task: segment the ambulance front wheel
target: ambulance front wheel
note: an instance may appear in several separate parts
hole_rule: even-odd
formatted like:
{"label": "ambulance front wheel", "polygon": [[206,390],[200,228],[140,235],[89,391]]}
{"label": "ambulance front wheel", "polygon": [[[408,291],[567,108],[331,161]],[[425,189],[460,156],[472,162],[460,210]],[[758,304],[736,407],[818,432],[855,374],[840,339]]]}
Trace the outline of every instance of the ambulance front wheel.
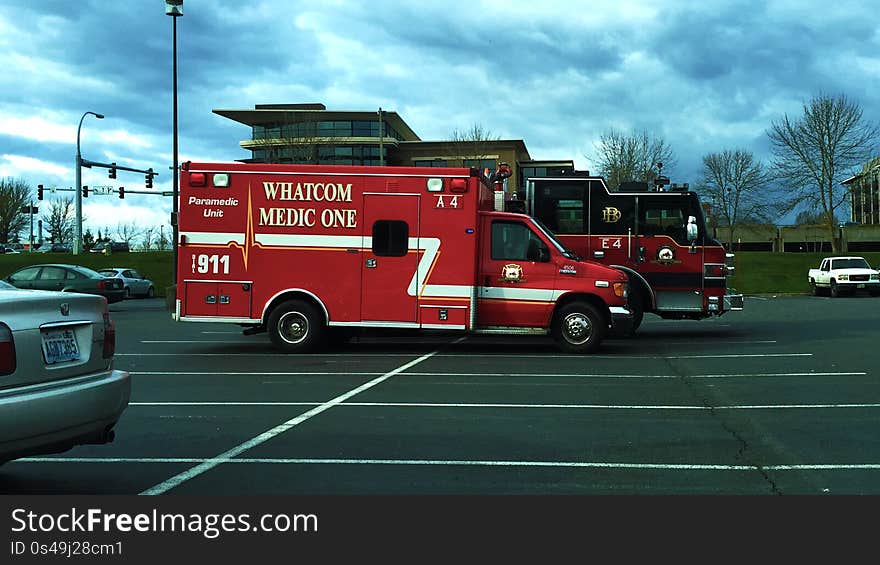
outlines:
{"label": "ambulance front wheel", "polygon": [[304,301],[298,300],[290,300],[279,305],[268,318],[267,327],[272,343],[280,350],[286,353],[304,353],[314,350],[322,343],[325,336],[326,325],[323,318],[314,306]]}
{"label": "ambulance front wheel", "polygon": [[585,302],[576,302],[560,308],[555,317],[553,327],[553,335],[559,346],[564,351],[574,353],[589,353],[595,351],[599,346],[605,334],[606,323],[603,317],[595,307]]}

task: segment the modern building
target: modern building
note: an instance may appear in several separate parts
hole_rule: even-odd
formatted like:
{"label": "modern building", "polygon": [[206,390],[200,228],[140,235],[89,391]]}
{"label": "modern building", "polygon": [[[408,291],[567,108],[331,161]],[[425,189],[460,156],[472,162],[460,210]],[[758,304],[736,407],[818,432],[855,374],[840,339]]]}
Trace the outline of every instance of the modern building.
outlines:
{"label": "modern building", "polygon": [[863,225],[880,225],[880,156],[864,165],[861,172],[843,181],[842,184],[850,186],[851,221]]}
{"label": "modern building", "polygon": [[329,110],[321,103],[311,104],[257,104],[253,109],[214,109],[213,113],[251,127],[251,138],[240,142],[241,147],[252,152],[250,157],[240,161],[262,163],[307,163],[342,165],[444,167],[471,167],[490,172],[501,162],[511,165],[514,182],[507,185],[510,193],[524,191],[525,178],[566,174],[574,170],[574,161],[533,161],[522,139],[483,139],[478,135],[449,140],[423,141],[395,111],[353,111]]}

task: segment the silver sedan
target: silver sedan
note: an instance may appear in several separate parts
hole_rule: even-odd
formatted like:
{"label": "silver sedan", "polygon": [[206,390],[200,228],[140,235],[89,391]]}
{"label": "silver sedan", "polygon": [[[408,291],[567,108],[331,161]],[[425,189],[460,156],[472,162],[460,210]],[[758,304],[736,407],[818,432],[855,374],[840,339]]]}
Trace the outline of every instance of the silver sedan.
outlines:
{"label": "silver sedan", "polygon": [[45,291],[21,290],[0,281],[0,444],[0,463],[31,455],[59,453],[78,445],[108,443],[115,437],[114,427],[128,405],[130,396],[130,376],[128,372],[112,369],[115,347],[115,329],[106,300],[103,296]]}
{"label": "silver sedan", "polygon": [[134,269],[122,267],[101,268],[98,272],[103,275],[109,277],[114,277],[122,281],[125,291],[125,298],[139,297],[152,298],[155,296],[155,287],[153,282]]}

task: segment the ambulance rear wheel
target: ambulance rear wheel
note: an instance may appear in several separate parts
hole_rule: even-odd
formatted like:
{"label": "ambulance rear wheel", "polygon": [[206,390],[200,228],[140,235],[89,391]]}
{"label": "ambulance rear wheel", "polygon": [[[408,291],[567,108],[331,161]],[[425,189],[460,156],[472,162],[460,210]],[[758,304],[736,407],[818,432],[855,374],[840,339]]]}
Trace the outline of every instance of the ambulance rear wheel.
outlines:
{"label": "ambulance rear wheel", "polygon": [[590,353],[597,349],[605,335],[606,325],[604,318],[594,306],[584,302],[576,302],[560,308],[555,317],[552,330],[553,336],[560,348],[564,351],[574,353]]}
{"label": "ambulance rear wheel", "polygon": [[267,327],[272,343],[280,350],[286,353],[302,353],[314,350],[323,342],[326,332],[326,325],[317,308],[307,302],[299,300],[290,300],[279,305],[268,318]]}

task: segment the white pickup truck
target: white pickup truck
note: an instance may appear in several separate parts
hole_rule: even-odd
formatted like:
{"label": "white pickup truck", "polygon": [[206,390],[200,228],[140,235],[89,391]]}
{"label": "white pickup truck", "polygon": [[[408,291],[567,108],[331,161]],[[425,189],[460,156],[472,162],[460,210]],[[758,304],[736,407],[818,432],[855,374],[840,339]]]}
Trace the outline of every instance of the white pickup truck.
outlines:
{"label": "white pickup truck", "polygon": [[831,297],[837,297],[844,293],[854,293],[858,290],[868,290],[872,296],[880,295],[880,272],[872,268],[863,257],[850,256],[824,258],[818,268],[811,268],[808,272],[808,278],[811,289],[814,295],[818,295],[827,291]]}

